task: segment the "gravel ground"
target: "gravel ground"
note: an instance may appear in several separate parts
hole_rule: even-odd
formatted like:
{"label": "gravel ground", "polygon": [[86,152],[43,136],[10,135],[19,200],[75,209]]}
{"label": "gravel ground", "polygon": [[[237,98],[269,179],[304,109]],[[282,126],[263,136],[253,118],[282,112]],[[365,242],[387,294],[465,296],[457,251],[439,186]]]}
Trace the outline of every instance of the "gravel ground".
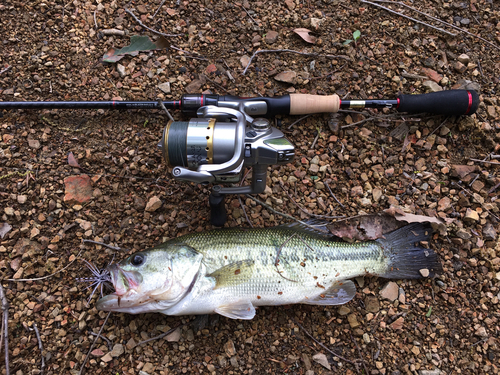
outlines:
{"label": "gravel ground", "polygon": [[[239,321],[218,317],[169,317],[159,314],[128,315],[99,312],[94,307],[98,292],[87,305],[91,291],[75,278],[91,276],[81,258],[103,268],[113,260],[182,234],[209,229],[208,187],[174,181],[156,146],[168,118],[163,111],[35,110],[0,111],[0,273],[9,307],[8,333],[11,374],[78,374],[91,349],[85,368],[87,374],[267,373],[312,374],[498,374],[499,347],[500,247],[498,243],[500,124],[500,4],[492,0],[407,2],[378,4],[428,24],[419,23],[365,2],[317,1],[163,1],[126,3],[121,1],[67,2],[36,0],[29,2],[11,0],[0,4],[0,100],[133,100],[178,99],[183,93],[212,93],[245,96],[275,96],[288,93],[335,94],[347,99],[394,98],[401,92],[407,94],[463,87],[479,90],[481,101],[477,114],[469,117],[408,115],[370,110],[311,116],[296,123],[299,117],[282,117],[280,128],[297,148],[294,162],[270,168],[266,192],[255,197],[265,205],[244,196],[227,199],[228,226],[274,226],[288,221],[270,208],[302,220],[320,215],[348,217],[391,209],[444,219],[432,242],[445,271],[434,280],[389,282],[373,278],[358,280],[358,294],[341,308],[299,305],[259,309],[253,321]],[[102,63],[102,57],[110,48],[127,46],[133,34],[160,37],[139,23],[165,35],[168,48],[126,56],[117,63]],[[292,30],[306,27],[314,32],[315,43],[308,43]],[[74,179],[88,185],[89,191],[70,194]],[[308,55],[277,51],[258,54],[244,72],[253,53],[262,50],[294,50]],[[167,336],[143,344],[139,343],[181,325]],[[82,240],[93,240],[121,248],[116,250]],[[361,38],[346,44],[357,29]],[[413,9],[448,23],[442,24]],[[175,119],[187,119],[175,111]]]}

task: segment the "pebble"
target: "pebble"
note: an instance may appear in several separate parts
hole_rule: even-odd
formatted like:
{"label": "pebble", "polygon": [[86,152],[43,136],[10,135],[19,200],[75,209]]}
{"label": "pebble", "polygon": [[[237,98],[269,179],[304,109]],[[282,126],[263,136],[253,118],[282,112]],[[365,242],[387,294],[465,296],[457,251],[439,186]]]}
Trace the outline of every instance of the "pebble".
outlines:
{"label": "pebble", "polygon": [[441,374],[441,370],[439,369],[436,369],[432,370],[420,370],[419,373],[421,375],[439,375]]}
{"label": "pebble", "polygon": [[424,269],[420,269],[419,271],[422,276],[424,277],[428,277],[429,275],[429,270],[425,268]]}
{"label": "pebble", "polygon": [[488,222],[483,228],[482,233],[483,231],[483,236],[484,240],[489,241],[493,241],[496,239],[497,235],[497,233],[494,227],[491,223]]}
{"label": "pebble", "polygon": [[126,71],[124,66],[120,64],[117,64],[116,68],[119,74],[122,78],[126,76]]}
{"label": "pebble", "polygon": [[353,314],[348,315],[348,321],[352,329],[359,327],[360,325],[360,324],[357,320],[356,314],[352,313]]}
{"label": "pebble", "polygon": [[166,83],[159,84],[158,87],[163,92],[168,94],[171,93],[171,87],[170,82],[164,82]]}
{"label": "pebble", "polygon": [[374,188],[372,191],[373,200],[376,202],[378,202],[382,196],[382,190],[379,188]]}
{"label": "pebble", "polygon": [[395,320],[395,321],[390,324],[391,329],[395,330],[402,329],[403,327],[404,322],[404,318],[403,317],[399,317],[399,318]]}
{"label": "pebble", "polygon": [[283,71],[275,76],[274,79],[281,82],[289,83],[293,84],[296,82],[297,74],[296,72],[292,71]]}
{"label": "pebble", "polygon": [[346,306],[343,305],[339,308],[338,313],[339,315],[344,316],[350,313],[350,309]]}
{"label": "pebble", "polygon": [[423,82],[423,86],[427,88],[429,92],[437,92],[442,91],[442,87],[437,83],[431,80],[427,80]]}
{"label": "pebble", "polygon": [[234,344],[235,343],[231,340],[228,340],[224,346],[224,349],[227,356],[230,357],[234,356],[236,354],[236,350]]}
{"label": "pebble", "polygon": [[451,199],[447,197],[444,197],[438,201],[437,211],[445,211],[451,207]]}
{"label": "pebble", "polygon": [[377,297],[373,296],[367,296],[365,299],[364,304],[365,302],[365,310],[368,312],[376,313],[377,312],[380,310],[380,305],[379,300]]}
{"label": "pebble", "polygon": [[470,61],[470,57],[466,54],[462,54],[458,57],[458,61],[465,65],[467,65]]}
{"label": "pebble", "polygon": [[371,340],[370,341],[370,337],[368,333],[364,333],[363,336],[363,341],[367,344],[369,344]]}
{"label": "pebble", "polygon": [[64,202],[68,204],[82,204],[87,202],[92,198],[93,194],[90,177],[87,175],[80,175],[76,176],[69,176],[64,179],[65,191]]}
{"label": "pebble", "polygon": [[464,64],[459,61],[457,61],[452,65],[455,70],[459,73],[464,73],[467,67]]}
{"label": "pebble", "polygon": [[329,370],[331,370],[331,367],[325,354],[321,353],[320,353],[313,355],[313,360]]}
{"label": "pebble", "polygon": [[395,301],[398,297],[399,293],[399,288],[397,284],[395,282],[391,281],[392,282],[389,282],[384,286],[380,292],[381,297],[385,299],[390,300],[391,302]]}
{"label": "pebble", "polygon": [[34,149],[38,149],[42,146],[41,145],[39,140],[32,139],[28,139],[28,144],[30,148]]}
{"label": "pebble", "polygon": [[124,353],[124,348],[122,344],[115,344],[110,354],[113,357],[118,357],[122,354]]}
{"label": "pebble", "polygon": [[464,218],[464,221],[471,223],[479,221],[479,215],[477,212],[477,211],[470,209],[472,208],[467,208],[466,211]]}
{"label": "pebble", "polygon": [[240,59],[240,63],[243,68],[246,68],[248,64],[250,61],[250,57],[247,55],[243,55]]}
{"label": "pebble", "polygon": [[160,208],[162,205],[162,201],[156,196],[152,196],[154,197],[150,198],[146,206],[145,211],[149,212],[153,212]]}
{"label": "pebble", "polygon": [[271,30],[267,32],[264,39],[267,44],[272,44],[276,42],[279,35],[278,32],[274,31],[275,30]]}

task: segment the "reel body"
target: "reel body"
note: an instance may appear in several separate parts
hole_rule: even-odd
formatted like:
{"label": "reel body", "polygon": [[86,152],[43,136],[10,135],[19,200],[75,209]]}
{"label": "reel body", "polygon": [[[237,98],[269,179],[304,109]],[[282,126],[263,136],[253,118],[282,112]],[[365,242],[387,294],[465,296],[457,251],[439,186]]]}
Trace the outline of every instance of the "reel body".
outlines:
{"label": "reel body", "polygon": [[171,121],[165,127],[162,138],[158,146],[167,164],[173,168],[172,173],[175,179],[205,184],[214,183],[237,183],[241,181],[244,167],[252,167],[252,182],[250,186],[234,187],[218,187],[217,194],[253,194],[263,192],[266,186],[267,166],[277,164],[285,164],[293,160],[294,154],[294,148],[281,131],[271,126],[269,120],[262,118],[254,119],[244,112],[236,109],[211,106],[204,106],[197,110],[198,118],[194,118],[187,122]]}

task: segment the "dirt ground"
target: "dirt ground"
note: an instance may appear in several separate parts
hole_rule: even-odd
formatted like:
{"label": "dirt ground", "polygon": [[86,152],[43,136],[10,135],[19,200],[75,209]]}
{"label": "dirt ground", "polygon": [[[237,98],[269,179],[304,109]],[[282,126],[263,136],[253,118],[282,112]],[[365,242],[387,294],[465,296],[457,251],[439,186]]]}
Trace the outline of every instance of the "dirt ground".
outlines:
{"label": "dirt ground", "polygon": [[[441,218],[445,223],[432,242],[445,270],[437,278],[416,281],[396,280],[395,295],[386,299],[380,293],[388,281],[374,278],[359,279],[357,297],[342,307],[294,306],[260,308],[252,321],[239,321],[213,315],[205,319],[148,314],[134,315],[96,311],[97,292],[87,305],[91,290],[75,279],[91,275],[81,258],[101,268],[129,254],[185,233],[212,229],[208,204],[209,187],[175,181],[156,147],[168,118],[162,110],[13,110],[0,113],[0,273],[8,304],[10,374],[79,374],[90,351],[84,370],[88,374],[144,374],[210,373],[225,374],[497,374],[499,357],[500,248],[498,244],[500,124],[500,3],[495,0],[394,2],[375,3],[398,13],[362,1],[306,0],[225,2],[212,0],[132,2],[112,1],[7,0],[0,4],[0,100],[173,100],[185,93],[214,93],[249,97],[304,93],[321,95],[336,94],[345,99],[396,98],[399,93],[410,94],[463,87],[478,90],[482,102],[474,116],[403,115],[391,110],[360,110],[310,116],[281,116],[277,125],[296,147],[294,162],[270,168],[266,191],[255,198],[228,196],[226,226],[273,226],[291,221],[275,211],[303,220],[319,215],[348,217],[395,208],[404,212]],[[147,35],[154,41],[160,36],[140,24],[165,35],[169,47],[126,56],[116,63],[104,63],[101,58],[110,48],[128,46],[132,35]],[[79,176],[91,186],[89,196],[80,203],[67,196],[72,176]],[[297,28],[312,29],[316,43],[308,42],[292,31]],[[186,322],[167,337],[138,344]],[[262,49],[274,51],[258,54],[244,72],[252,53]],[[82,240],[90,240],[116,246],[120,251]],[[187,120],[189,116],[172,111],[175,120]],[[286,49],[307,54],[278,51]]]}

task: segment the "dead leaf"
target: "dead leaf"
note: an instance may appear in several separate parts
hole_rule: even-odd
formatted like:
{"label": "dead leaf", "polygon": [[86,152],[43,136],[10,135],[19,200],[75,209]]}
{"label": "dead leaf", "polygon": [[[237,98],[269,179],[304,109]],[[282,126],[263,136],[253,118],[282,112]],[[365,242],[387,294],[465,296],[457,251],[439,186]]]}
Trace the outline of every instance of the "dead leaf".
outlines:
{"label": "dead leaf", "polygon": [[303,40],[309,43],[314,44],[316,43],[317,39],[315,36],[311,35],[312,31],[308,29],[304,28],[297,28],[292,31],[294,32],[300,36]]}
{"label": "dead leaf", "polygon": [[68,157],[68,164],[73,167],[80,168],[81,168],[78,163],[77,159],[75,158],[73,153],[71,152],[69,152]]}
{"label": "dead leaf", "polygon": [[118,61],[126,55],[130,55],[135,56],[141,51],[149,51],[153,50],[164,49],[168,47],[169,45],[168,41],[163,37],[159,37],[154,43],[148,36],[133,35],[129,46],[126,46],[118,50],[112,48],[105,53],[103,57],[103,61],[106,62],[113,63]]}
{"label": "dead leaf", "polygon": [[4,236],[13,228],[7,223],[0,223],[0,235],[3,240]]}
{"label": "dead leaf", "polygon": [[433,217],[421,215],[417,215],[403,212],[402,210],[398,210],[393,207],[389,209],[383,211],[393,217],[398,221],[404,221],[408,223],[425,223],[425,222],[438,224],[442,224],[443,220]]}
{"label": "dead leaf", "polygon": [[333,235],[343,238],[345,240],[361,240],[359,241],[374,240],[383,237],[384,234],[391,232],[405,225],[386,213],[380,213],[378,214],[364,215],[346,219],[329,224],[327,227]]}

